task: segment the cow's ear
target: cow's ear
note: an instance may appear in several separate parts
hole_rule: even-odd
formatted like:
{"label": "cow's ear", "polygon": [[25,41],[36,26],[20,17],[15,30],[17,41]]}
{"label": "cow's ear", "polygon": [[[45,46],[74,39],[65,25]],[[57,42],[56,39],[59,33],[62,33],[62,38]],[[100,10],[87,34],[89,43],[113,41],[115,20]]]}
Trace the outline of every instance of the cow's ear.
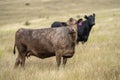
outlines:
{"label": "cow's ear", "polygon": [[84,18],[87,19],[89,18],[85,15]]}
{"label": "cow's ear", "polygon": [[95,13],[93,13],[94,18],[95,17]]}

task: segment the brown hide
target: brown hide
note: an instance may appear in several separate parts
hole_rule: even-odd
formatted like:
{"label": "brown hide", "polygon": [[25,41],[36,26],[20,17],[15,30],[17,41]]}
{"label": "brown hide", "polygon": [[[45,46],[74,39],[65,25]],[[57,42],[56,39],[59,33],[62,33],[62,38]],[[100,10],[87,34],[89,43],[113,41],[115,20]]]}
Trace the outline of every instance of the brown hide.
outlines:
{"label": "brown hide", "polygon": [[58,67],[60,66],[61,61],[61,57],[63,57],[63,63],[65,66],[67,59],[68,58],[72,57],[75,51],[75,47],[77,34],[77,28],[75,24],[74,26],[68,27],[51,28],[41,29],[28,29],[22,28],[17,31],[15,37],[15,41],[14,52],[15,54],[15,48],[16,46],[19,53],[18,56],[16,60],[15,67],[17,67],[21,62],[21,66],[24,66],[25,62],[25,58],[28,56],[32,55],[38,57],[42,59],[47,58],[52,56],[56,56],[56,59]]}

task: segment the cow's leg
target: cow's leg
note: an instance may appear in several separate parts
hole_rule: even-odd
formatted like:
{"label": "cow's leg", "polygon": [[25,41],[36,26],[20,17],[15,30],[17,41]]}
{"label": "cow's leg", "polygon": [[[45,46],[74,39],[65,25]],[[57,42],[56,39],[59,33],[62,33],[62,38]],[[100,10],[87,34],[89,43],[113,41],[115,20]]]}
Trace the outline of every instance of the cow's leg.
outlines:
{"label": "cow's leg", "polygon": [[63,66],[64,68],[67,62],[67,58],[65,57],[63,57]]}
{"label": "cow's leg", "polygon": [[18,58],[17,56],[14,68],[17,68],[19,66],[20,62],[20,57],[19,59],[20,55],[18,53]]}
{"label": "cow's leg", "polygon": [[57,53],[56,58],[58,69],[60,67],[61,61],[61,55],[58,55]]}
{"label": "cow's leg", "polygon": [[20,62],[22,67],[24,67],[25,63],[26,54],[23,53],[21,56],[21,62]]}
{"label": "cow's leg", "polygon": [[16,69],[19,65],[20,63],[23,68],[25,64],[25,55],[18,54],[18,57],[16,59],[15,66],[14,66]]}
{"label": "cow's leg", "polygon": [[17,46],[17,47],[19,54],[18,61],[20,62],[19,65],[20,63],[23,68],[25,64],[26,53],[27,49],[24,45],[20,44]]}

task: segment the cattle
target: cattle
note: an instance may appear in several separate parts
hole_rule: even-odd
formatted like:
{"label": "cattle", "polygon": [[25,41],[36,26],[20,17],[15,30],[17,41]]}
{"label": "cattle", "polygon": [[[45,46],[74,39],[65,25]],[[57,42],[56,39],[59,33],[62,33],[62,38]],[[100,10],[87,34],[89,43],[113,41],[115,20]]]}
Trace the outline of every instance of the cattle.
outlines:
{"label": "cattle", "polygon": [[15,49],[17,48],[18,52],[18,56],[17,56],[15,64],[15,68],[16,68],[21,64],[22,67],[24,67],[26,58],[28,56],[35,56],[39,58],[44,59],[49,57],[56,56],[56,58],[57,66],[59,67],[61,63],[61,58],[63,58],[63,63],[64,67],[67,61],[67,58],[71,58],[74,54],[75,52],[75,48],[77,37],[77,29],[75,24],[73,27],[66,27],[52,28],[36,29],[32,29],[20,28],[20,29],[16,31],[15,38],[14,50],[13,51],[15,55],[16,51]]}
{"label": "cattle", "polygon": [[80,42],[84,43],[87,42],[87,41],[89,37],[90,32],[92,28],[95,24],[95,13],[93,13],[93,15],[86,16],[85,14],[84,18],[87,20],[83,21],[80,19],[78,20],[76,24],[77,24],[78,30],[78,35],[77,42],[79,43]]}
{"label": "cattle", "polygon": [[76,20],[72,18],[71,18],[66,22],[61,22],[57,21],[53,22],[51,26],[52,28],[55,27],[64,27],[62,26],[66,27],[64,26],[70,26],[75,24],[76,22]]}

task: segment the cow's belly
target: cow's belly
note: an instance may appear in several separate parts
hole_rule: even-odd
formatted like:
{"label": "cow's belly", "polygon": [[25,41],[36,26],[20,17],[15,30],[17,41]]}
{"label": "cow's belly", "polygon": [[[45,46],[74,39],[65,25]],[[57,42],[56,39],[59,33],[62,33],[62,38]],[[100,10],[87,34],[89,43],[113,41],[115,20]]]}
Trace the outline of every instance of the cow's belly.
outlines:
{"label": "cow's belly", "polygon": [[42,59],[50,57],[55,56],[55,53],[38,53],[37,55],[33,55],[35,56]]}
{"label": "cow's belly", "polygon": [[42,59],[50,57],[55,56],[55,53],[41,53],[39,54],[38,52],[38,57]]}

